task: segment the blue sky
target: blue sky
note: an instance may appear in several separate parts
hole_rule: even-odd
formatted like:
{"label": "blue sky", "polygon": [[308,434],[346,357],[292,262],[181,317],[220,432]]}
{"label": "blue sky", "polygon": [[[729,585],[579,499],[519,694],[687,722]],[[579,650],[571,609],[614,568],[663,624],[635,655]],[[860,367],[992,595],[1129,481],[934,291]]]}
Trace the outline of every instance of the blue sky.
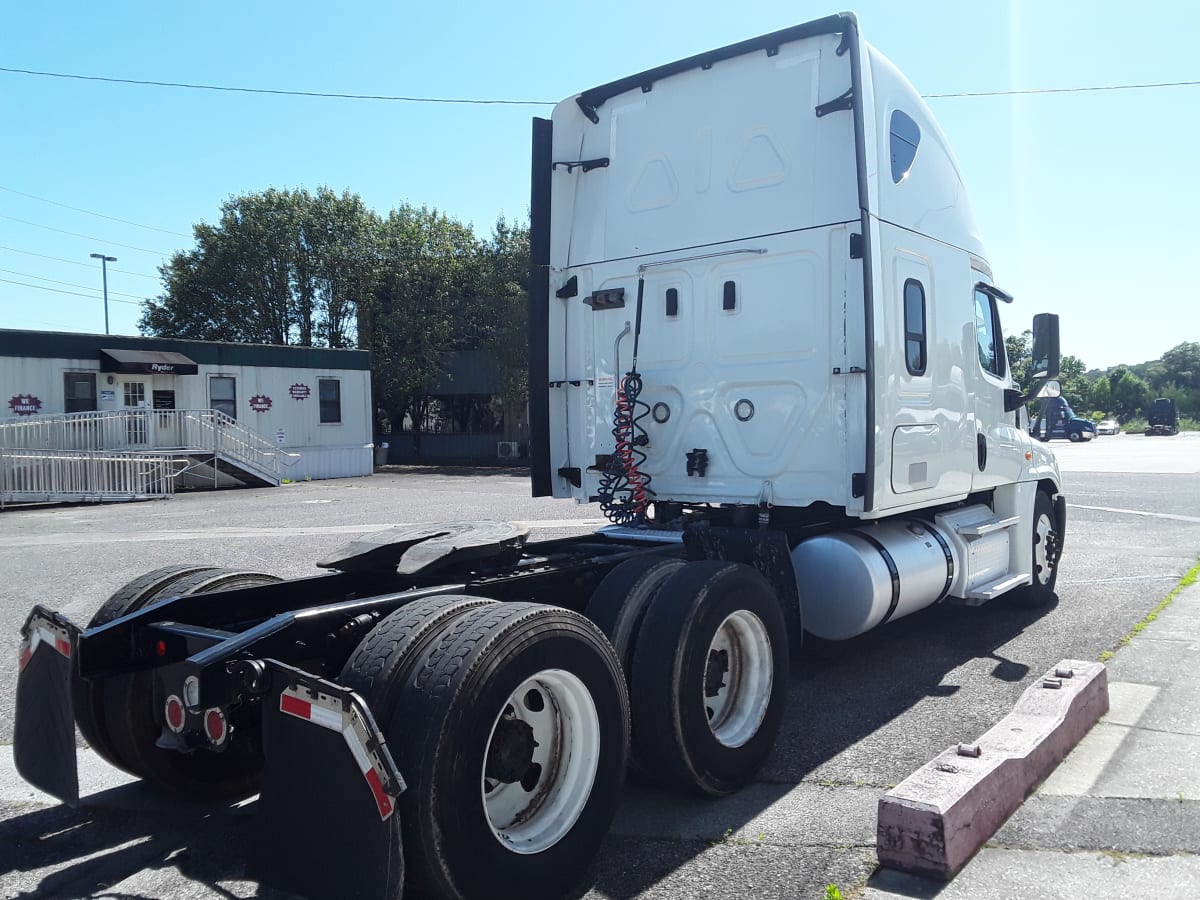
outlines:
{"label": "blue sky", "polygon": [[[103,332],[104,316],[96,251],[119,258],[108,267],[112,333],[136,334],[137,299],[158,294],[157,267],[171,251],[188,247],[193,223],[213,220],[226,197],[271,186],[349,189],[382,214],[402,201],[436,207],[486,233],[499,214],[524,218],[528,202],[530,117],[551,107],[420,104],[233,94],[0,74],[0,327]],[[0,38],[0,67],[123,78],[346,93],[555,101],[580,90],[675,59],[838,11],[815,3],[612,0],[603,4],[358,3],[339,6],[305,1],[177,4],[157,2],[9,4]],[[1159,89],[929,100],[960,160],[998,284],[1017,295],[1005,328],[1018,332],[1041,310],[1061,314],[1064,349],[1096,368],[1151,359],[1184,340],[1200,341],[1200,311],[1191,295],[1200,181],[1194,170],[1200,136],[1200,86]],[[864,2],[854,5],[865,37],[895,61],[923,94],[1200,80],[1194,42],[1200,31],[1200,6],[1189,3],[1041,2]],[[65,208],[47,200],[160,229],[140,227]]]}

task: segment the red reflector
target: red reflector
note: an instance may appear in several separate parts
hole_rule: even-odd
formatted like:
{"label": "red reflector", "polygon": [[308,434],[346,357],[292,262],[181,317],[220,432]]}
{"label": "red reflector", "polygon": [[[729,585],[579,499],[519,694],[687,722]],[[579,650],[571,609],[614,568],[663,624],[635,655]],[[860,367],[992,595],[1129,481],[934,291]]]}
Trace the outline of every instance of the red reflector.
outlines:
{"label": "red reflector", "polygon": [[311,715],[311,703],[284,693],[281,696],[280,708],[282,712],[288,713],[302,718],[309,719]]}
{"label": "red reflector", "polygon": [[25,668],[32,656],[32,651],[27,643],[21,647],[19,658],[19,670],[23,670]]}
{"label": "red reflector", "polygon": [[179,731],[183,728],[184,722],[184,709],[180,700],[173,695],[167,699],[165,711],[167,723],[174,731]]}
{"label": "red reflector", "polygon": [[376,801],[381,818],[387,818],[392,811],[392,803],[391,799],[383,789],[381,780],[374,768],[368,768],[364,774],[370,786]]}
{"label": "red reflector", "polygon": [[55,647],[58,652],[65,657],[69,658],[71,655],[71,644],[67,639],[55,636]]}
{"label": "red reflector", "polygon": [[155,646],[155,651],[157,656],[162,657],[166,656],[167,648],[165,641],[159,639]]}
{"label": "red reflector", "polygon": [[225,718],[219,710],[215,709],[210,709],[205,716],[205,726],[206,732],[211,741],[215,743],[219,743],[224,739],[226,728]]}

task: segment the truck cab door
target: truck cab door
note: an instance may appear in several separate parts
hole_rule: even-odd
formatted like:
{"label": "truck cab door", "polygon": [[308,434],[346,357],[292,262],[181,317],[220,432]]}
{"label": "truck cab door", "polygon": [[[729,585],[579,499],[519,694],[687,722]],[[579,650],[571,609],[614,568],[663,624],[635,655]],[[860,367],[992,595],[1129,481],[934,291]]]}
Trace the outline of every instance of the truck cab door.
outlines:
{"label": "truck cab door", "polygon": [[1024,462],[1023,449],[1029,438],[1019,432],[1015,413],[1005,412],[1004,391],[1013,386],[1000,318],[997,298],[981,288],[989,281],[976,270],[977,280],[974,295],[975,348],[964,348],[974,359],[975,378],[974,411],[976,430],[976,455],[972,484],[974,491],[1014,482],[1019,478]]}

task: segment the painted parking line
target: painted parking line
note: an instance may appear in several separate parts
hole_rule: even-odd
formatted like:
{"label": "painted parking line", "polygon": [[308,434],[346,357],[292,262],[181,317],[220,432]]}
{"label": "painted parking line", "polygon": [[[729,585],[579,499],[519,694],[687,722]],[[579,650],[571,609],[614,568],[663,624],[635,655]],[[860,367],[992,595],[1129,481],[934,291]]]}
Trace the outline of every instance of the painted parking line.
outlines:
{"label": "painted parking line", "polygon": [[1200,517],[1129,509],[1087,505],[1069,503],[1069,509],[1080,509],[1136,516],[1162,519],[1196,524],[1200,524]]}

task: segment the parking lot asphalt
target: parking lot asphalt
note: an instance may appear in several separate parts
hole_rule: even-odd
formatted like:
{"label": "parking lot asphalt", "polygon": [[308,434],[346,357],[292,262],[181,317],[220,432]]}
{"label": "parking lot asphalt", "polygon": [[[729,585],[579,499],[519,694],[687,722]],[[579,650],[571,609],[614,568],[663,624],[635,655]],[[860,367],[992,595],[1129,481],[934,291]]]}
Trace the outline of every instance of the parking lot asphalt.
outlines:
{"label": "parking lot asphalt", "polygon": [[[1064,658],[1094,659],[1115,646],[1172,588],[1200,555],[1200,434],[1169,438],[1105,437],[1081,446],[1056,442],[1070,504],[1068,541],[1053,606],[1033,613],[996,602],[980,608],[942,607],[926,610],[845,643],[807,645],[793,664],[788,713],[774,752],[754,785],[720,801],[683,798],[635,783],[627,790],[618,818],[586,883],[589,897],[821,897],[831,883],[846,896],[899,888],[900,896],[935,896],[935,888],[875,882],[875,810],[880,796],[945,747],[987,731],[1043,670]],[[601,522],[597,508],[528,497],[528,480],[521,471],[388,470],[370,478],[298,484],[275,489],[196,494],[142,504],[9,510],[0,516],[0,743],[10,743],[17,630],[32,602],[42,602],[84,622],[108,594],[137,574],[170,563],[197,562],[263,570],[287,577],[314,573],[313,562],[356,535],[403,522],[491,519],[528,522],[540,537],[590,530]],[[254,833],[254,802],[230,808],[168,803],[81,750],[84,807],[72,812],[23,784],[12,769],[10,749],[0,745],[0,896],[280,897],[245,877],[245,860],[237,850]],[[1185,793],[1177,800],[1190,812],[1198,798]],[[1042,896],[1069,896],[1044,883]]]}

